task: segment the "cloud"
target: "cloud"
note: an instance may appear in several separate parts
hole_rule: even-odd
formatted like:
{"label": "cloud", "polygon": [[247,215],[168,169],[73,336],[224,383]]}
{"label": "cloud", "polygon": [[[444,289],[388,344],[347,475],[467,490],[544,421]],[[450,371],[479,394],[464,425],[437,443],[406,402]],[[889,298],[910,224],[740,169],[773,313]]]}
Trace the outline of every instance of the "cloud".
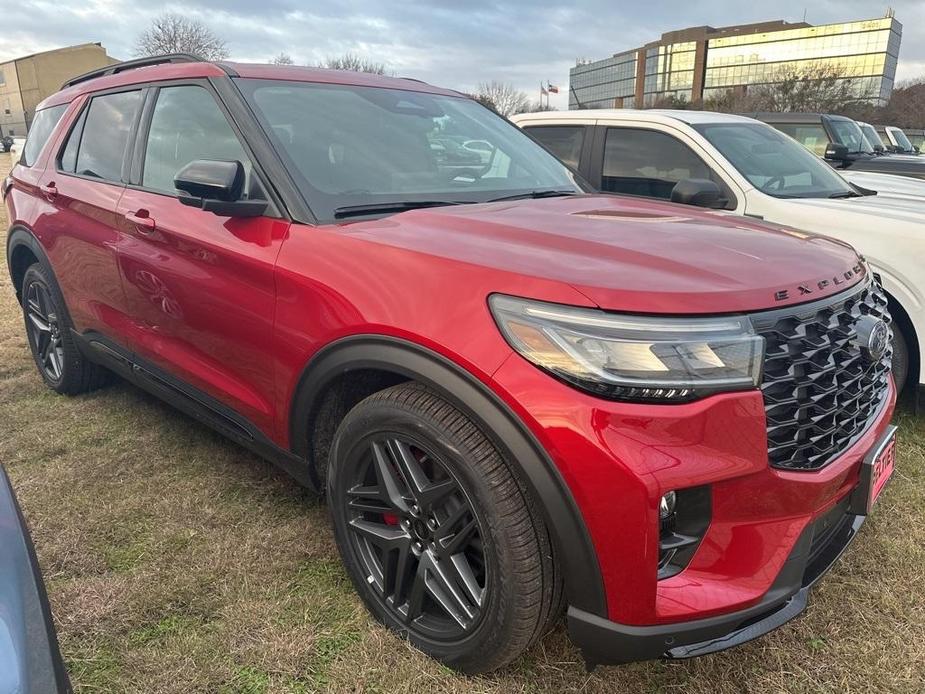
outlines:
{"label": "cloud", "polygon": [[[289,0],[190,0],[163,5],[127,0],[85,0],[79,4],[34,0],[8,1],[3,12],[4,33],[0,34],[0,60],[54,47],[90,41],[102,42],[113,57],[131,58],[134,38],[155,14],[170,10],[200,19],[227,41],[233,59],[263,62],[282,51],[301,63],[313,63],[349,51],[388,65],[398,74],[466,91],[493,79],[512,82],[534,97],[541,82],[550,81],[563,87],[555,103],[563,108],[567,101],[568,71],[578,57],[599,58],[656,40],[663,32],[704,24],[716,26],[774,19],[802,21],[806,1],[781,0],[772,7],[740,6],[731,13],[729,3],[712,0],[690,3],[673,0],[649,0],[643,5],[605,0],[576,1],[516,0],[500,3],[487,0],[349,0],[311,4]],[[919,0],[894,0],[893,5],[904,30],[898,75],[903,80],[925,73],[925,4]],[[872,18],[870,0],[817,0],[807,12],[807,20],[814,24]]]}

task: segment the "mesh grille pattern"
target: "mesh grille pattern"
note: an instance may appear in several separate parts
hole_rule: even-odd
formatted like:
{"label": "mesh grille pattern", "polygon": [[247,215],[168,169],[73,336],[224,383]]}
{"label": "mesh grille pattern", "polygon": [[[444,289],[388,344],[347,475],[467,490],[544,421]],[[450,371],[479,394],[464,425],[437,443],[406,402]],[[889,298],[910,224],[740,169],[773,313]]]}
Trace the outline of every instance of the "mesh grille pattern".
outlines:
{"label": "mesh grille pattern", "polygon": [[890,323],[886,296],[876,282],[822,301],[752,316],[754,327],[767,341],[761,388],[766,414],[770,465],[778,468],[798,470],[815,470],[823,467],[848,448],[862,435],[879,411],[886,397],[892,350],[891,344],[879,360],[871,360],[858,343],[856,325],[861,316],[870,315]]}

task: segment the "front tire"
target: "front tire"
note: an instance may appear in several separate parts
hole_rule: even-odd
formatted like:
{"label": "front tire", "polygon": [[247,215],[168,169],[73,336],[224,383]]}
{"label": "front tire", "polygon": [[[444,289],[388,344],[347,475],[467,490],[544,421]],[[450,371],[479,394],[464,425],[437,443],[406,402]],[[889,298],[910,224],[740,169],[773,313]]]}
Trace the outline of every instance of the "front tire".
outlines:
{"label": "front tire", "polygon": [[368,397],[349,412],[334,435],[327,493],[338,547],[357,591],[375,617],[392,630],[407,636],[413,645],[455,669],[472,675],[498,668],[519,656],[550,627],[561,605],[561,584],[554,562],[548,532],[523,486],[494,446],[469,418],[430,390],[416,383],[398,385]]}
{"label": "front tire", "polygon": [[896,388],[898,394],[902,392],[907,383],[909,375],[909,364],[910,358],[908,346],[908,342],[899,327],[894,323],[892,371]]}
{"label": "front tire", "polygon": [[48,387],[58,393],[71,395],[89,391],[102,386],[108,379],[109,373],[102,367],[85,359],[78,349],[71,332],[71,324],[59,289],[51,274],[41,264],[37,263],[29,267],[24,276],[22,290],[22,306],[29,347],[40,374]]}

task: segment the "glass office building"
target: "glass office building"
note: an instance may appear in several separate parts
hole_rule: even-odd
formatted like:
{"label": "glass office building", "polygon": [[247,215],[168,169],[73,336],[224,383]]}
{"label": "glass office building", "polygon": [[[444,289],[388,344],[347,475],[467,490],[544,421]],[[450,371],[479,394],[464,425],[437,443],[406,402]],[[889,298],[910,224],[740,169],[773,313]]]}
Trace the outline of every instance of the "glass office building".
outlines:
{"label": "glass office building", "polygon": [[571,105],[576,93],[584,108],[605,108],[614,107],[616,102],[618,107],[631,108],[635,107],[636,70],[637,54],[635,50],[598,61],[578,64],[570,72],[570,108],[578,108],[577,103]]}
{"label": "glass office building", "polygon": [[886,103],[892,91],[901,39],[902,26],[893,16],[883,18],[817,26],[779,21],[717,28],[701,26],[663,34],[660,40],[603,60],[579,62],[570,72],[569,108],[597,108],[651,106],[672,97],[695,102],[730,91],[747,91],[750,87],[777,82],[784,77],[822,66],[836,70],[849,80],[856,94],[878,104]]}

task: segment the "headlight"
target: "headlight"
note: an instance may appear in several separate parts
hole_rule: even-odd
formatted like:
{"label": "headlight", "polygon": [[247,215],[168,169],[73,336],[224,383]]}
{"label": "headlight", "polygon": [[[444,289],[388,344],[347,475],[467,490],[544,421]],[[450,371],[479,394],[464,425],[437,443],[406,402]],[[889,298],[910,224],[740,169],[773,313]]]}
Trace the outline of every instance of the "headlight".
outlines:
{"label": "headlight", "polygon": [[507,342],[529,361],[571,384],[599,396],[615,399],[638,401],[686,401],[715,392],[755,388],[760,382],[764,340],[756,334],[748,318],[743,316],[704,318],[665,318],[614,314],[602,311],[527,300],[501,295],[492,295],[489,300],[491,311]]}

